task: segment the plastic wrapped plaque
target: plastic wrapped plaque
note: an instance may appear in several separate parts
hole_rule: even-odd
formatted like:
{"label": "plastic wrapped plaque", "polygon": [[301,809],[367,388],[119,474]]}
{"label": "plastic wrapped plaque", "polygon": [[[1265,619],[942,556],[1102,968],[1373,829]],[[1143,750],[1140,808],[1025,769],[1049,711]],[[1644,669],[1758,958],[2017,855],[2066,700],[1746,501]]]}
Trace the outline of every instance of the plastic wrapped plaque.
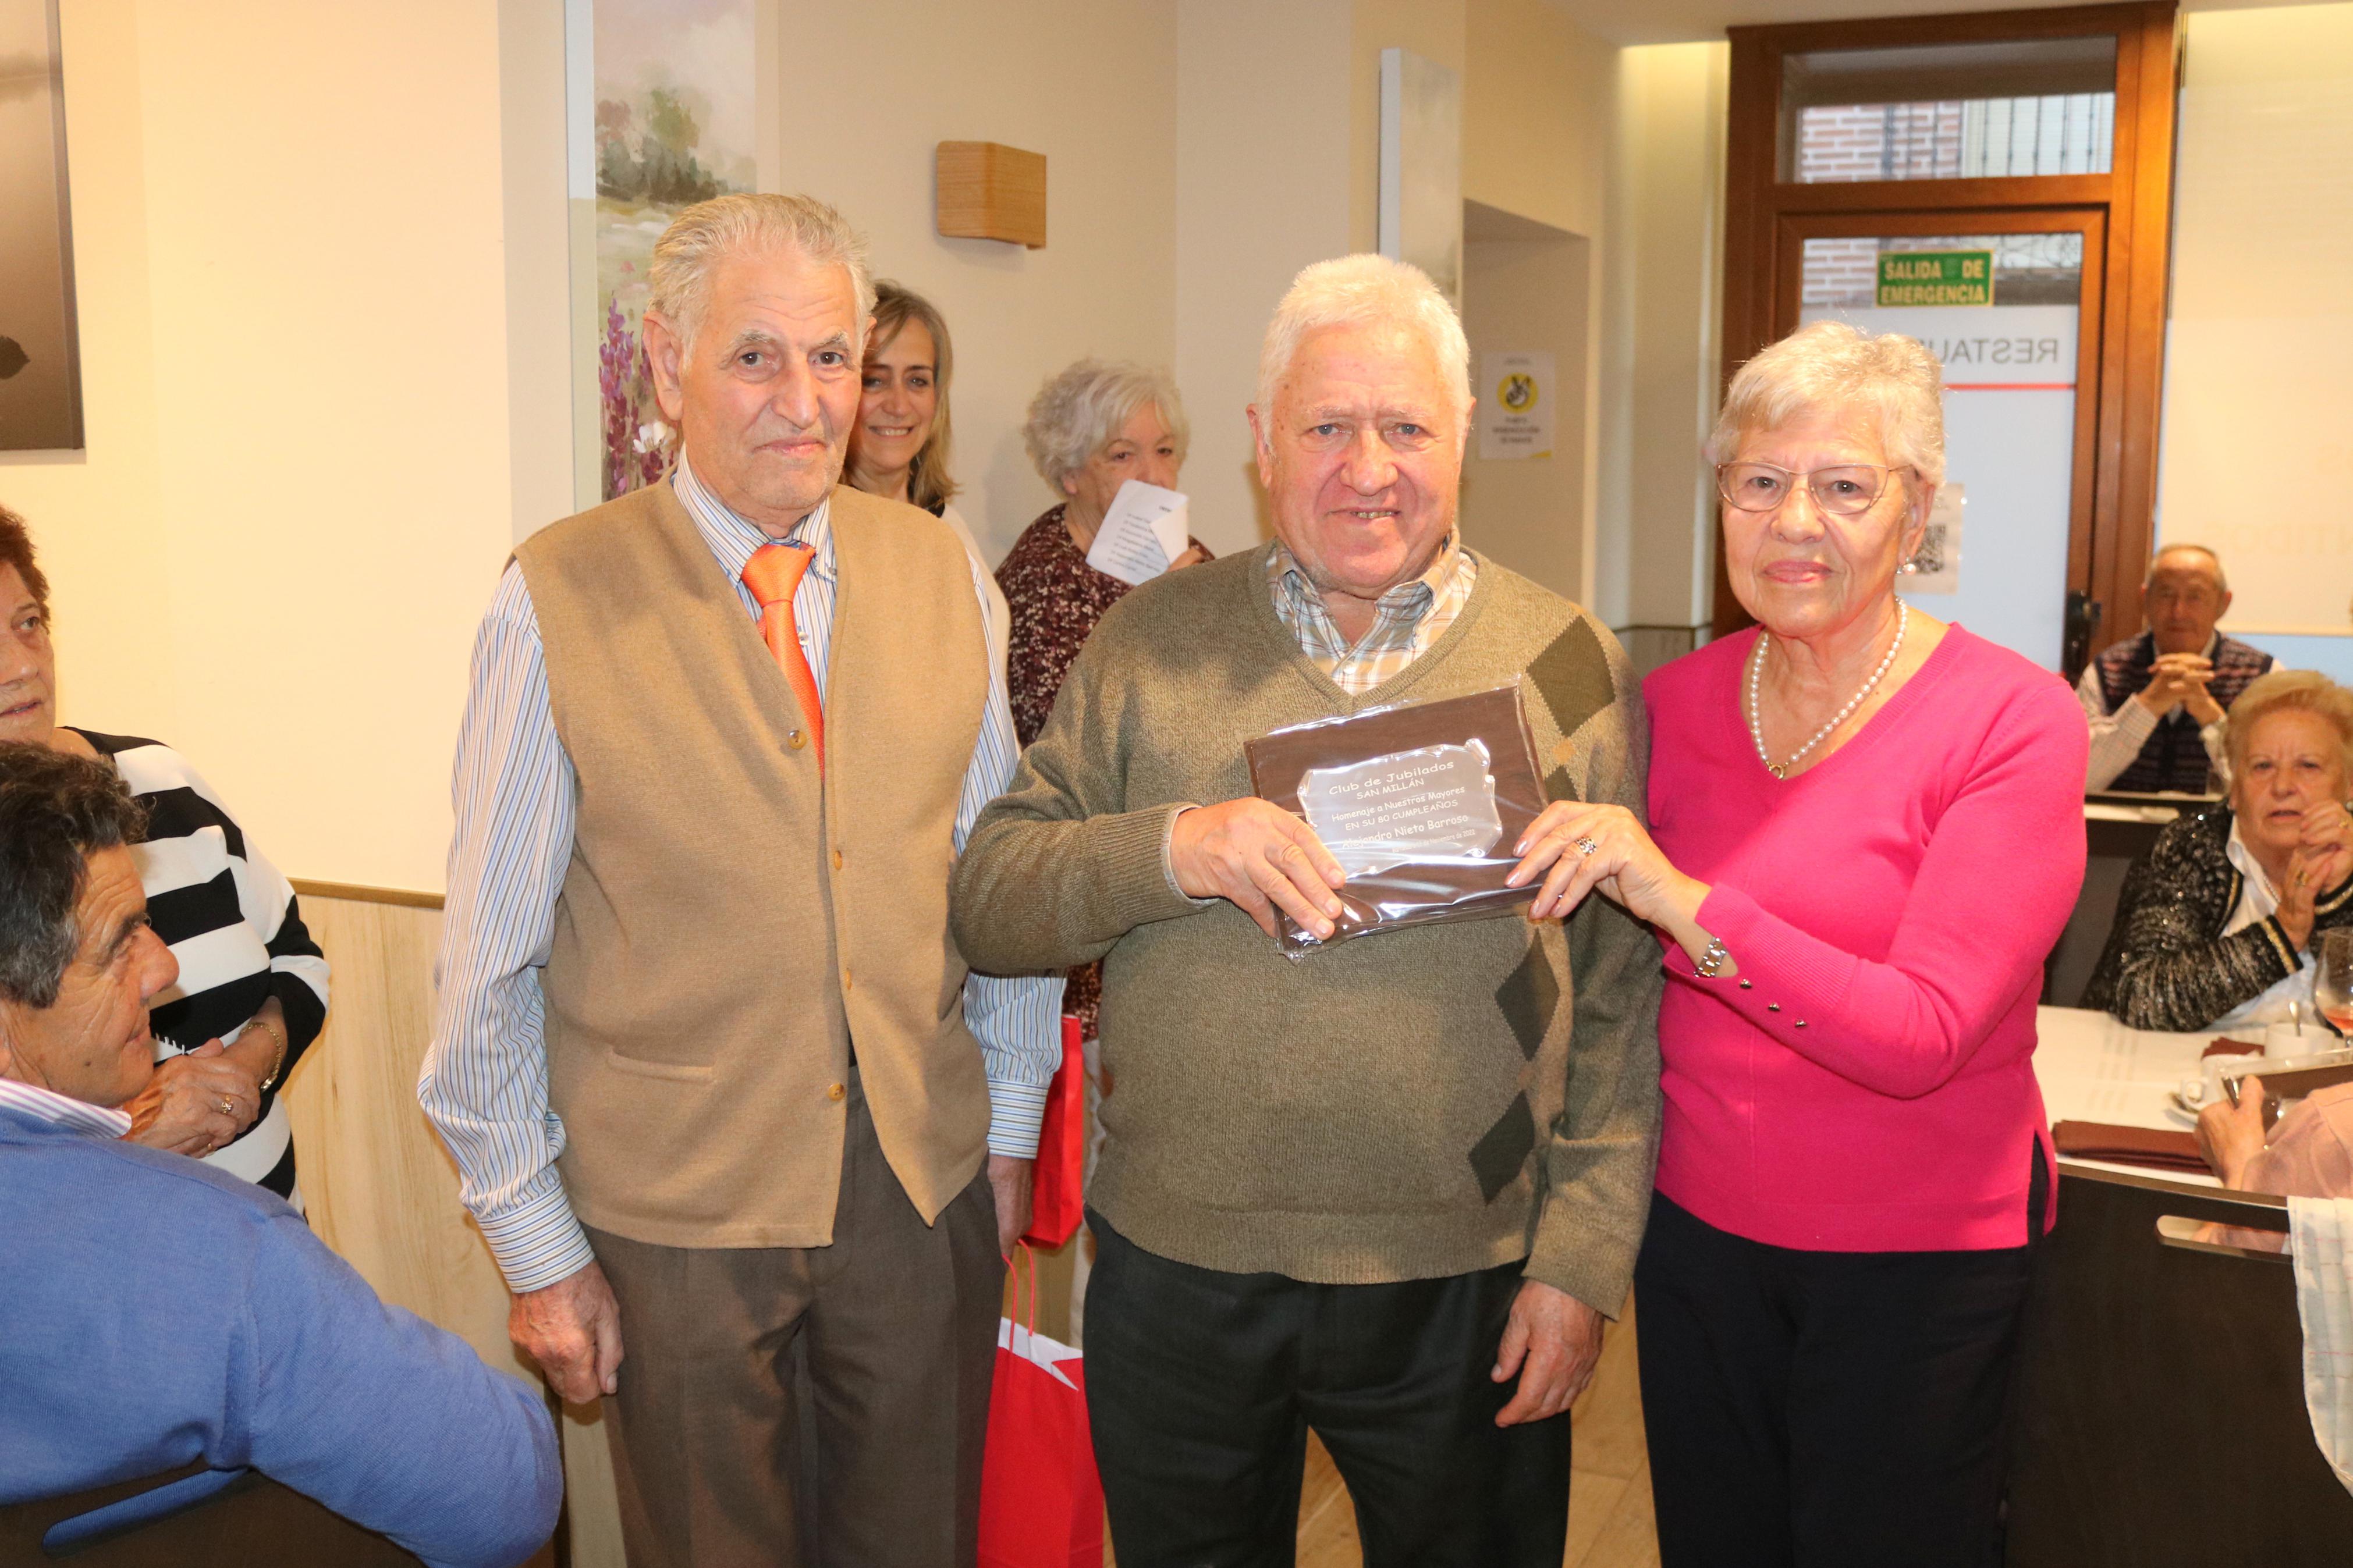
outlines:
{"label": "plastic wrapped plaque", "polygon": [[1547,803],[1517,680],[1512,684],[1471,695],[1378,710],[1276,731],[1246,743],[1254,793],[1303,818],[1341,865],[1347,878],[1335,934],[1322,940],[1282,918],[1280,945],[1293,957],[1345,940],[1417,924],[1491,918],[1528,904],[1536,889],[1505,886],[1519,837]]}

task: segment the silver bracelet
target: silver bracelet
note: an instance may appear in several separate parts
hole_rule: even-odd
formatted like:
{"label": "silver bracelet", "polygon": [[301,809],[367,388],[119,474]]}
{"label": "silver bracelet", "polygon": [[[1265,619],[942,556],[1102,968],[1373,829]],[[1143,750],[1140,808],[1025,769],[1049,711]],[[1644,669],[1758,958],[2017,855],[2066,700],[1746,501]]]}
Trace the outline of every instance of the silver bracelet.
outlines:
{"label": "silver bracelet", "polygon": [[1710,943],[1694,964],[1694,971],[1700,977],[1711,979],[1718,977],[1730,954],[1720,938],[1711,936]]}

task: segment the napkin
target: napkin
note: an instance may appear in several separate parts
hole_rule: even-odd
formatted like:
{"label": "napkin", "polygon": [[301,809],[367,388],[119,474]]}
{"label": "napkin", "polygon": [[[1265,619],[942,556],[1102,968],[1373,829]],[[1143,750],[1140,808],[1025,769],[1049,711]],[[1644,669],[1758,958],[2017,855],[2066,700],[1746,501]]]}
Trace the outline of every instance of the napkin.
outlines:
{"label": "napkin", "polygon": [[2163,1171],[2207,1174],[2210,1169],[2200,1152],[2195,1136],[2191,1132],[2084,1121],[2063,1121],[2052,1127],[2053,1142],[2060,1156],[2136,1165]]}

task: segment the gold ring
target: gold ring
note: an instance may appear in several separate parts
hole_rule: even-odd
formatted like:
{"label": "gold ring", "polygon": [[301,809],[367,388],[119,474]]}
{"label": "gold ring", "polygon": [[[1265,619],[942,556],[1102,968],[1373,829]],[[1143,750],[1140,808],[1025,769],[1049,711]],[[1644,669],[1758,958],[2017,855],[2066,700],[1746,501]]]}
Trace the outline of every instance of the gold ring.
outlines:
{"label": "gold ring", "polygon": [[220,1103],[220,1110],[223,1116],[235,1117],[235,1101],[231,1097],[224,1096]]}

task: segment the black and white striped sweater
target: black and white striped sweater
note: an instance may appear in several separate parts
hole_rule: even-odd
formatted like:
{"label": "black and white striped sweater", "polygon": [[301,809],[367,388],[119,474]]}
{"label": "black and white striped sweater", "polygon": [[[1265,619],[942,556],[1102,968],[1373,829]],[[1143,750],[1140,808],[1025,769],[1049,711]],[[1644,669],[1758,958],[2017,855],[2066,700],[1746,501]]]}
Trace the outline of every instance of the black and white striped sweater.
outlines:
{"label": "black and white striped sweater", "polygon": [[[150,814],[146,838],[134,850],[153,926],[181,965],[177,982],[153,1000],[150,1015],[160,1062],[237,1032],[275,994],[283,1009],[289,1046],[278,1085],[322,1027],[328,997],[329,965],[304,926],[292,889],[273,865],[251,844],[215,792],[177,752],[150,740],[77,731],[115,770]],[[264,1095],[258,1118],[243,1136],[208,1156],[208,1163],[291,1198],[296,1168],[289,1122],[274,1089]]]}

